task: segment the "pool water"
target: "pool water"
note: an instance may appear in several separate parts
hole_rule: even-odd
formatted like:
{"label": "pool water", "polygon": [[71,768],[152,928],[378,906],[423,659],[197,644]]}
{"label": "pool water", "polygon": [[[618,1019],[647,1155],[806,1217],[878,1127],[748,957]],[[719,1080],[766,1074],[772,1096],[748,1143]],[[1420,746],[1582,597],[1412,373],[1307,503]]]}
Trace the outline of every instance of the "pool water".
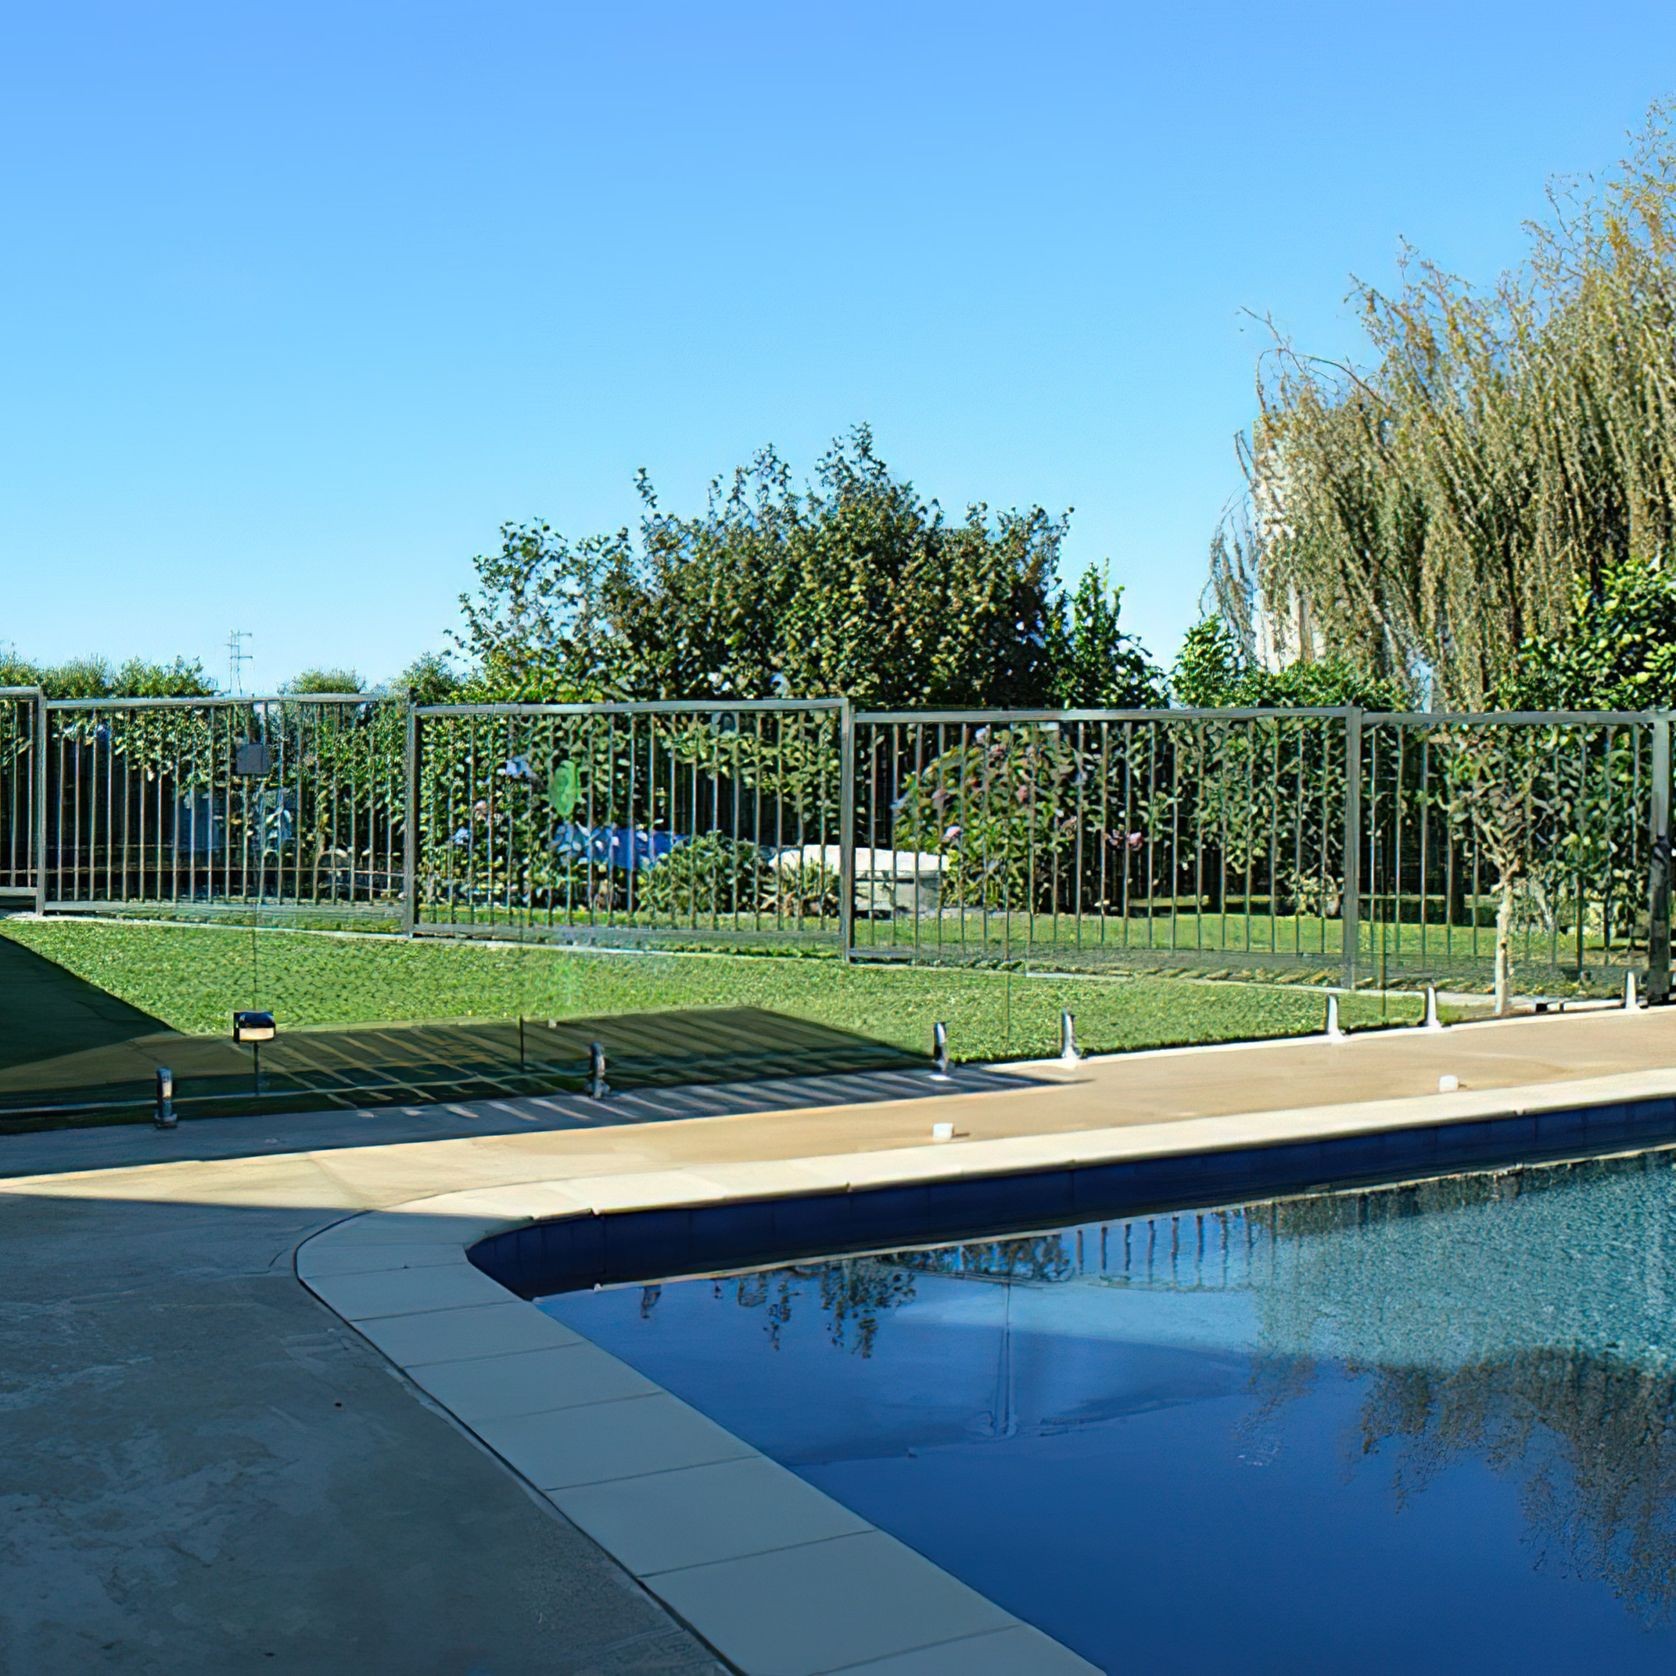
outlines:
{"label": "pool water", "polygon": [[815,1262],[721,1278],[560,1294],[541,1306],[932,1560],[1107,1670],[1676,1671],[1676,1168],[1669,1150],[1632,1157],[1446,1178],[1387,1189],[1067,1227],[1038,1235]]}

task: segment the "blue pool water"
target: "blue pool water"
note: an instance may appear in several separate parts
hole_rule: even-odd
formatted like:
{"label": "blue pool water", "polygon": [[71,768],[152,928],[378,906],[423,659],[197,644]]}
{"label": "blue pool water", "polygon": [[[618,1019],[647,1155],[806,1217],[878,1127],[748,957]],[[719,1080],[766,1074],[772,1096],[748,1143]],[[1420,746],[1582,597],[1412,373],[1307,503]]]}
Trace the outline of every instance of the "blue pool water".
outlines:
{"label": "blue pool water", "polygon": [[1666,1153],[1449,1178],[1396,1188],[1062,1228],[1040,1235],[815,1262],[733,1276],[556,1295],[541,1305],[932,1560],[1111,1671],[1676,1671],[1676,1167]]}

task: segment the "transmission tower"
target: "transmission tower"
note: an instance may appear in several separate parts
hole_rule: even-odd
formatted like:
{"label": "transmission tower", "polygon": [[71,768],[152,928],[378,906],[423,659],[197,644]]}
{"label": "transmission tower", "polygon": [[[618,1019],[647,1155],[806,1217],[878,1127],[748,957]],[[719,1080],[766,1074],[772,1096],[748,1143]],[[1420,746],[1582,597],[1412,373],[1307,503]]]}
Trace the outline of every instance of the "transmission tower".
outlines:
{"label": "transmission tower", "polygon": [[253,637],[251,631],[234,629],[230,632],[227,644],[229,659],[229,693],[236,696],[244,692],[243,682],[244,666],[251,656],[244,648],[245,641]]}

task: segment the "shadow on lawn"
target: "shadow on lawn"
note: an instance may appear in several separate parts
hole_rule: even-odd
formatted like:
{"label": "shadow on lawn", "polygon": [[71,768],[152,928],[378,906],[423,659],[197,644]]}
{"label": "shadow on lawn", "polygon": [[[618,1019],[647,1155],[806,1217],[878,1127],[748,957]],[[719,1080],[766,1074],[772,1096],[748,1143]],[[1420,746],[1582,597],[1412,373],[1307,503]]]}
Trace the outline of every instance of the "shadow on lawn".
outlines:
{"label": "shadow on lawn", "polygon": [[286,1030],[261,1050],[259,1070],[253,1050],[219,1037],[184,1035],[45,961],[0,941],[0,948],[40,969],[32,974],[14,959],[11,983],[0,977],[0,1004],[7,1050],[0,1062],[0,1129],[48,1126],[67,1120],[122,1120],[150,1112],[159,1065],[174,1073],[176,1104],[183,1115],[217,1115],[260,1110],[342,1108],[582,1091],[587,1077],[590,1043],[602,1043],[613,1088],[652,1088],[757,1078],[845,1074],[922,1065],[923,1058],[852,1032],[755,1008],[671,1011],[574,1019],[404,1024]]}
{"label": "shadow on lawn", "polygon": [[161,1021],[9,938],[0,938],[0,1099],[12,1085],[14,1072],[26,1075],[31,1067],[54,1059],[93,1052],[120,1053],[140,1038],[171,1034]]}

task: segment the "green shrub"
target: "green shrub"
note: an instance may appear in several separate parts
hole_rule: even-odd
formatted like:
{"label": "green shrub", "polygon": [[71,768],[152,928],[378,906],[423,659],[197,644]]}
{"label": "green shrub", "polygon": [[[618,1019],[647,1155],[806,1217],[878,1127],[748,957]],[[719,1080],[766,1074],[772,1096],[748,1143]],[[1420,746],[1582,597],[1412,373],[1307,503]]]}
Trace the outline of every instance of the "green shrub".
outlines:
{"label": "green shrub", "polygon": [[756,845],[711,832],[677,847],[646,872],[634,891],[637,901],[655,912],[692,916],[712,913],[731,914],[756,911],[773,874]]}

